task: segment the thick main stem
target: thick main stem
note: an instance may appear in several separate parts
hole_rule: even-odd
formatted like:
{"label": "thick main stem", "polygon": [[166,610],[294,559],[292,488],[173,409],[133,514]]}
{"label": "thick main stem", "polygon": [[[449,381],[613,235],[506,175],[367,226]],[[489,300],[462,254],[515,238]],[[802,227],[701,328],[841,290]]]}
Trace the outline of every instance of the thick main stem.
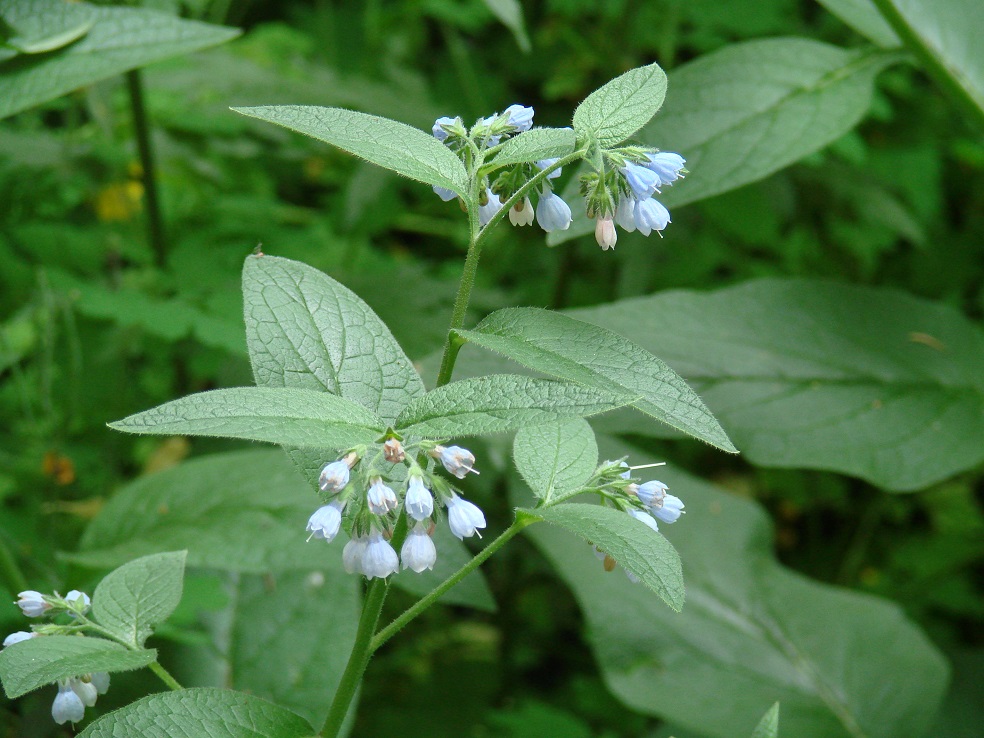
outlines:
{"label": "thick main stem", "polygon": [[347,664],[331,704],[327,718],[319,734],[325,738],[335,738],[339,733],[372,654],[373,650],[372,646],[373,636],[387,592],[388,584],[385,580],[376,578],[370,581],[357,630],[356,639]]}
{"label": "thick main stem", "polygon": [[139,70],[132,70],[126,73],[126,77],[142,173],[142,182],[146,199],[148,231],[150,243],[153,251],[156,265],[162,268],[166,266],[167,254],[165,237],[156,181],[156,171],[148,121],[145,109],[141,74]]}

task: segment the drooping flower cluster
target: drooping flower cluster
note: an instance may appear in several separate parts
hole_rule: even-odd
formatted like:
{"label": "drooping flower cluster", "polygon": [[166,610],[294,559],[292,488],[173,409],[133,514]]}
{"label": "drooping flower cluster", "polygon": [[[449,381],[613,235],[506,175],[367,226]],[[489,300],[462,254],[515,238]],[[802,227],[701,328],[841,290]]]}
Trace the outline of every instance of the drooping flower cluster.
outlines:
{"label": "drooping flower cluster", "polygon": [[[95,706],[98,695],[107,693],[110,681],[109,673],[93,672],[57,681],[58,691],[52,705],[52,718],[59,724],[80,722],[84,716],[85,707]],[[78,590],[72,590],[64,598],[58,594],[46,595],[34,590],[26,590],[18,594],[16,603],[24,615],[31,618],[52,617],[65,613],[74,619],[83,616],[88,612],[91,602],[88,595]],[[48,624],[36,626],[33,631],[19,631],[12,633],[5,638],[2,645],[6,648],[37,637],[64,632],[65,626]]]}
{"label": "drooping flower cluster", "polygon": [[[658,532],[657,520],[670,524],[676,522],[684,512],[685,503],[676,496],[667,494],[668,488],[662,481],[654,480],[639,484],[632,478],[633,471],[652,466],[661,466],[663,463],[630,468],[624,460],[603,462],[596,471],[591,486],[598,490],[605,502],[645,524],[654,531]],[[605,571],[612,571],[617,563],[613,557],[595,546],[596,557],[603,560]],[[633,573],[626,570],[626,576],[633,582],[640,581]]]}
{"label": "drooping flower cluster", "polygon": [[[435,517],[444,505],[451,533],[460,539],[478,534],[487,524],[481,509],[460,496],[460,491],[433,471],[437,463],[459,480],[474,472],[475,459],[471,451],[457,446],[444,446],[435,441],[423,440],[404,447],[401,438],[389,437],[385,442],[348,450],[337,460],[325,464],[320,473],[319,486],[328,503],[312,513],[307,525],[311,538],[333,541],[345,523],[351,537],[341,552],[345,571],[365,575],[368,579],[388,577],[403,568],[419,573],[434,566],[438,553],[431,537],[435,529]],[[401,510],[405,511],[408,527],[399,557],[390,542]]]}
{"label": "drooping flower cluster", "polygon": [[[433,135],[463,158],[477,154],[489,163],[481,184],[482,192],[479,205],[479,222],[483,228],[501,209],[504,203],[542,171],[551,170],[530,191],[538,199],[535,211],[529,195],[517,201],[510,209],[509,220],[515,226],[529,226],[535,220],[544,231],[566,230],[572,222],[572,208],[553,191],[553,180],[560,176],[562,168],[556,166],[558,158],[495,167],[495,148],[509,138],[532,128],[534,109],[514,103],[502,113],[479,119],[469,130],[460,117],[443,117],[436,120],[432,129]],[[647,147],[630,145],[601,150],[602,169],[581,176],[580,186],[588,217],[596,220],[595,237],[602,250],[613,249],[617,240],[616,225],[629,232],[638,231],[647,237],[654,231],[661,233],[670,222],[670,213],[654,196],[686,174],[684,158],[678,154]],[[436,186],[433,191],[446,202],[457,197],[452,190]]]}

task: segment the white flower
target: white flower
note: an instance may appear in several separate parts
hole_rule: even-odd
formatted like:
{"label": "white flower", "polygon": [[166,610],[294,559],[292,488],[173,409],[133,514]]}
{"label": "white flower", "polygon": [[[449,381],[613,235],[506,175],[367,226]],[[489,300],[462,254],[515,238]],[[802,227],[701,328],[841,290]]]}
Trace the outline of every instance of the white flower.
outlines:
{"label": "white flower", "polygon": [[376,477],[371,480],[371,484],[367,494],[367,500],[370,510],[377,515],[384,515],[398,506],[399,502],[393,490],[389,487],[385,485],[380,477]]}
{"label": "white flower", "polygon": [[84,706],[91,707],[96,704],[98,693],[96,686],[89,681],[83,678],[73,678],[69,680],[71,688],[78,696]]}
{"label": "white flower", "polygon": [[611,215],[597,219],[595,231],[596,241],[603,250],[613,249],[617,241],[617,236]]}
{"label": "white flower", "polygon": [[340,491],[348,484],[350,476],[350,469],[348,464],[343,459],[326,464],[322,469],[319,478],[319,487],[322,492],[327,492],[334,493]]}
{"label": "white flower", "polygon": [[83,592],[76,590],[72,590],[64,597],[65,601],[69,603],[75,611],[84,614],[88,611],[91,603],[89,596]]}
{"label": "white flower", "polygon": [[486,520],[480,508],[470,502],[453,494],[447,502],[448,523],[452,533],[461,540],[465,537],[469,537],[477,534],[481,537],[478,529],[486,527]]}
{"label": "white flower", "polygon": [[52,608],[52,605],[44,600],[43,595],[39,592],[30,590],[18,593],[18,600],[15,604],[19,606],[25,616],[30,617],[39,617]]}
{"label": "white flower", "polygon": [[487,203],[479,206],[479,222],[482,227],[488,224],[491,220],[502,208],[502,203],[498,195],[492,192],[490,188],[486,188]]}
{"label": "white flower", "polygon": [[388,541],[384,539],[381,533],[374,530],[370,535],[362,556],[362,573],[369,579],[387,577],[397,572],[399,568],[399,560],[397,554]]}
{"label": "white flower", "polygon": [[560,197],[552,192],[546,192],[540,196],[536,211],[536,219],[539,226],[546,232],[551,232],[557,230],[567,230],[572,222],[572,212],[567,203]]}
{"label": "white flower", "polygon": [[402,547],[401,552],[402,565],[404,569],[409,568],[418,574],[425,569],[432,569],[436,561],[436,548],[430,536],[422,523],[418,522],[409,533]]}
{"label": "white flower", "polygon": [[635,489],[639,500],[647,507],[662,504],[662,501],[668,488],[665,484],[657,480],[653,480],[640,485]]}
{"label": "white flower", "polygon": [[37,636],[38,633],[21,631],[13,632],[5,638],[2,645],[5,648],[14,644],[25,641]]}
{"label": "white flower", "polygon": [[531,107],[527,107],[517,104],[513,104],[506,108],[503,112],[509,115],[508,124],[516,128],[518,132],[525,132],[531,128],[535,110]]}
{"label": "white flower", "polygon": [[90,676],[91,682],[96,688],[99,695],[104,694],[108,691],[110,683],[110,675],[105,672],[93,672]]}
{"label": "white flower", "polygon": [[509,219],[512,225],[517,226],[528,226],[532,224],[534,219],[534,211],[529,198],[524,198],[523,203],[518,203],[509,210]]}
{"label": "white flower", "polygon": [[644,523],[653,530],[658,532],[658,524],[652,515],[643,511],[633,509],[628,511],[628,514],[634,518]]}
{"label": "white flower", "polygon": [[410,479],[405,497],[404,504],[408,515],[415,520],[420,521],[424,520],[430,517],[433,511],[433,498],[431,494],[424,485],[423,479],[417,475],[410,478]]}
{"label": "white flower", "polygon": [[336,536],[339,531],[345,503],[334,499],[330,504],[321,507],[312,514],[305,530],[312,531],[310,538],[319,538],[331,542]]}
{"label": "white flower", "polygon": [[682,500],[674,495],[666,494],[662,501],[662,505],[658,507],[654,506],[650,508],[654,516],[665,523],[673,523],[677,521],[683,512],[685,506]]}
{"label": "white flower", "polygon": [[84,716],[85,706],[80,698],[72,688],[71,680],[58,680],[58,693],[55,698],[52,707],[52,716],[56,723],[61,725],[67,722],[78,723]]}
{"label": "white flower", "polygon": [[670,222],[670,215],[667,209],[655,199],[649,198],[635,202],[634,219],[640,233],[644,236],[648,236],[653,230],[662,231]]}
{"label": "white flower", "polygon": [[471,452],[461,447],[456,446],[446,447],[437,445],[428,453],[434,458],[438,458],[446,470],[459,479],[463,479],[469,472],[480,474],[474,469],[475,457]]}
{"label": "white flower", "polygon": [[348,541],[343,549],[342,556],[343,566],[346,572],[350,574],[363,574],[362,562],[362,558],[368,544],[368,537],[364,536],[357,536],[352,538]]}

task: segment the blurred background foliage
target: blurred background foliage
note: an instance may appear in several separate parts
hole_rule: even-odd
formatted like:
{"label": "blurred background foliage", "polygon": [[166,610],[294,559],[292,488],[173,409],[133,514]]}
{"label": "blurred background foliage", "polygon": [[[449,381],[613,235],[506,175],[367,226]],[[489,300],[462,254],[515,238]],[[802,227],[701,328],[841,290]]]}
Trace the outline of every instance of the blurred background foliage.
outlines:
{"label": "blurred background foliage", "polygon": [[[163,211],[163,252],[157,255],[148,240],[145,190],[125,78],[112,77],[8,118],[0,126],[0,533],[34,589],[86,587],[58,553],[74,550],[85,526],[122,482],[202,454],[234,448],[232,442],[128,437],[109,431],[104,423],[192,391],[251,383],[241,318],[240,267],[253,248],[311,263],[353,289],[378,312],[414,360],[440,349],[467,239],[463,218],[429,191],[312,140],[230,113],[228,106],[288,103],[343,106],[398,119],[427,130],[439,115],[461,115],[467,122],[516,102],[535,106],[538,124],[562,126],[585,94],[626,69],[656,60],[668,70],[739,40],[798,35],[852,49],[866,41],[819,4],[802,0],[610,0],[544,0],[522,3],[523,24],[505,28],[488,0],[369,0],[360,3],[253,0],[146,0],[145,7],[244,29],[241,38],[212,49],[156,63],[141,72]],[[952,307],[977,321],[984,315],[984,139],[917,67],[902,63],[880,73],[870,109],[857,128],[798,163],[754,184],[673,210],[674,221],[662,240],[623,233],[615,253],[603,253],[589,236],[548,249],[539,230],[502,228],[488,245],[471,311],[475,319],[501,306],[584,307],[673,288],[710,290],[758,277],[816,277],[858,285],[893,287]],[[658,719],[635,713],[606,688],[591,654],[579,605],[536,548],[521,539],[486,567],[498,613],[433,609],[371,664],[355,735],[612,736],[669,735]],[[636,439],[656,456],[671,448],[673,463],[766,506],[773,520],[779,561],[811,578],[894,599],[950,658],[956,671],[938,735],[979,736],[984,638],[984,482],[978,468],[911,494],[890,494],[858,479],[827,472],[760,468],[692,442]],[[180,616],[166,634],[177,662],[201,634],[195,612],[223,607],[217,576],[204,571],[190,578]],[[67,735],[46,719],[50,694],[0,704],[6,735]],[[119,682],[99,709],[108,709],[156,687],[138,675]],[[492,518],[506,521],[510,511],[502,489],[487,490]],[[0,629],[20,629],[13,607],[0,609]],[[0,592],[9,601],[20,584],[7,579]],[[493,444],[481,452],[489,459],[507,453]],[[397,591],[389,607],[411,602]]]}

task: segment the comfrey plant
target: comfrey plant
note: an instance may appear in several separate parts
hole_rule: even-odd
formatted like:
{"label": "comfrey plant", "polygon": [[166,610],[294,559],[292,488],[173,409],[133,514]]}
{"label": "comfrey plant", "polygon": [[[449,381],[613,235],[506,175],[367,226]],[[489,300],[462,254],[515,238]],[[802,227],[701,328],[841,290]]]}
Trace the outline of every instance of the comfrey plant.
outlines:
{"label": "comfrey plant", "polygon": [[[394,121],[341,109],[292,106],[238,109],[240,113],[287,126],[430,186],[442,200],[457,200],[467,217],[470,239],[440,365],[430,391],[386,326],[361,299],[333,279],[303,264],[257,252],[245,260],[243,279],[247,344],[257,386],[214,390],[185,397],[110,424],[118,430],[142,434],[219,436],[280,444],[321,503],[312,503],[306,528],[309,545],[346,539],[338,555],[344,570],[366,582],[361,612],[348,663],[319,718],[321,736],[338,736],[372,654],[521,531],[543,522],[583,538],[585,556],[596,552],[608,572],[617,565],[677,611],[684,602],[680,557],[659,531],[659,523],[674,523],[685,507],[660,481],[643,479],[625,458],[599,463],[596,437],[585,417],[628,407],[731,453],[736,450],[715,419],[683,379],[652,354],[613,332],[559,313],[535,308],[506,308],[468,329],[463,324],[486,235],[506,217],[517,227],[537,222],[546,232],[569,228],[572,209],[554,190],[561,172],[579,166],[578,182],[586,214],[597,221],[595,237],[604,250],[615,245],[614,224],[646,234],[666,228],[670,215],[653,196],[684,175],[683,157],[628,140],[660,109],[667,79],[656,64],[630,70],[589,96],[575,111],[570,128],[535,128],[533,109],[515,104],[466,128],[461,118],[440,118],[429,134]],[[252,695],[219,689],[181,689],[144,645],[147,635],[178,603],[184,552],[140,558],[105,577],[92,598],[93,620],[56,598],[25,592],[20,606],[30,616],[61,607],[77,620],[34,630],[43,637],[13,636],[0,657],[0,674],[11,697],[57,681],[56,719],[78,720],[98,674],[149,665],[174,692],[148,697],[91,725],[121,735],[134,726],[165,720],[173,733],[195,733],[203,719],[234,725],[262,719],[270,738],[312,735],[312,726],[295,714]],[[503,530],[470,500],[469,479],[482,468],[461,438],[513,433],[512,458],[534,497]],[[466,342],[509,358],[528,372],[452,380],[458,353]],[[390,585],[401,580],[423,582],[447,564],[429,592],[383,628],[377,623]],[[475,555],[460,542],[487,532],[491,537]],[[297,517],[297,538],[303,537],[304,519]]]}

